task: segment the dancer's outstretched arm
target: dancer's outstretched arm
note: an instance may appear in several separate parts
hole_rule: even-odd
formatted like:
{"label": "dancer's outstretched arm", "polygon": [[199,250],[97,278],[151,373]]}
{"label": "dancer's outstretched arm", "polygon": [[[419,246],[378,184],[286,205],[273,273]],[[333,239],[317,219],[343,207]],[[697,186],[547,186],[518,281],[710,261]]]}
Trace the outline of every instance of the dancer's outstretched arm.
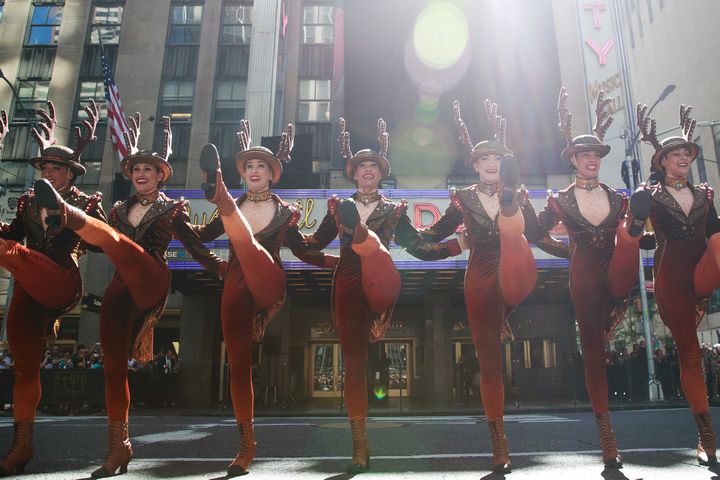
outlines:
{"label": "dancer's outstretched arm", "polygon": [[463,251],[457,239],[452,239],[446,242],[432,241],[427,241],[425,236],[413,227],[407,214],[407,204],[401,204],[395,208],[402,209],[394,233],[394,239],[397,244],[402,246],[409,253],[419,259],[424,260],[438,260],[458,255]]}
{"label": "dancer's outstretched arm", "polygon": [[339,200],[335,195],[328,200],[328,208],[327,213],[314,233],[309,235],[305,235],[305,241],[310,248],[319,251],[327,247],[328,244],[338,236],[339,231],[335,216],[338,202]]}
{"label": "dancer's outstretched arm", "polygon": [[189,215],[189,207],[186,201],[181,206],[175,207],[178,209],[172,221],[173,231],[174,235],[183,245],[194,259],[200,263],[205,268],[221,276],[225,275],[226,263],[206,247],[194,227],[191,223]]}
{"label": "dancer's outstretched arm", "polygon": [[534,209],[528,201],[523,209],[523,213],[525,220],[525,235],[528,241],[535,244],[540,249],[554,256],[565,259],[569,258],[569,247],[562,242],[551,236],[549,231],[561,222],[560,207],[554,197],[549,197],[544,209],[536,216]]}

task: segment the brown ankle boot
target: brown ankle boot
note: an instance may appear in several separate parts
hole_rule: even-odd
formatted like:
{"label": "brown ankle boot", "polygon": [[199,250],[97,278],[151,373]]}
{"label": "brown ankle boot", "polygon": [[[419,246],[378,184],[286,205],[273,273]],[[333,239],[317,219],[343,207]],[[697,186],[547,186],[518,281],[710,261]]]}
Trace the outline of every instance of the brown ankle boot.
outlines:
{"label": "brown ankle boot", "polygon": [[496,419],[487,421],[491,435],[493,447],[493,472],[498,473],[507,473],[511,472],[511,463],[509,457],[509,450],[506,437],[504,431],[504,422],[502,416]]}
{"label": "brown ankle boot", "polygon": [[650,214],[652,202],[649,192],[643,187],[639,187],[632,195],[629,202],[626,226],[628,233],[631,237],[639,237],[643,234],[645,221]]}
{"label": "brown ankle boot", "polygon": [[347,466],[347,473],[352,474],[364,473],[369,470],[370,464],[370,453],[366,431],[366,418],[351,419],[350,422],[352,437],[352,463]]}
{"label": "brown ankle boot", "polygon": [[716,455],[717,437],[712,425],[708,411],[700,414],[693,415],[698,429],[699,439],[697,451],[697,459],[700,464],[706,466],[713,466],[718,464]]}
{"label": "brown ankle boot", "polygon": [[240,435],[240,449],[235,459],[228,468],[227,473],[227,477],[234,477],[248,474],[248,467],[255,457],[256,449],[256,444],[253,427],[253,420],[237,422],[238,428]]}
{"label": "brown ankle boot", "polygon": [[618,451],[615,435],[610,423],[609,414],[596,414],[596,422],[598,427],[604,465],[608,468],[623,468],[622,459]]}
{"label": "brown ankle boot", "polygon": [[0,465],[0,476],[6,476],[22,474],[26,464],[33,458],[33,422],[18,422],[14,424],[14,432],[13,443],[7,455]]}
{"label": "brown ankle boot", "polygon": [[35,180],[34,187],[34,192],[39,208],[46,209],[47,215],[45,222],[49,227],[62,228],[68,228],[73,230],[77,230],[84,226],[86,222],[86,215],[84,211],[67,204],[47,180],[43,179]]}
{"label": "brown ankle boot", "polygon": [[110,421],[108,425],[109,427],[109,447],[102,466],[91,473],[91,478],[104,478],[114,476],[117,469],[119,469],[118,473],[123,474],[127,472],[127,467],[133,455],[132,448],[128,434],[128,422],[122,421]]}

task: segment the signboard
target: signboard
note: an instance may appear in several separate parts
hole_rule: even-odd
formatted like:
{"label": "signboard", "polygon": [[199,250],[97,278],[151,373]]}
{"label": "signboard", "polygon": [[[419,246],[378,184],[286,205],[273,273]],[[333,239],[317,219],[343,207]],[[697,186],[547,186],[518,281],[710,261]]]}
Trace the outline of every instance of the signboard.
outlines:
{"label": "signboard", "polygon": [[[610,0],[600,1],[588,1],[578,0],[577,10],[580,40],[582,47],[584,74],[586,87],[587,109],[587,117],[590,121],[586,123],[581,120],[583,112],[575,112],[573,135],[589,133],[596,121],[595,110],[598,93],[603,90],[606,97],[612,100],[608,110],[614,121],[606,133],[604,141],[611,146],[611,151],[603,160],[603,165],[599,177],[601,181],[614,188],[623,188],[621,173],[621,167],[625,157],[625,131],[628,124],[623,82],[615,27],[613,5]],[[575,92],[568,92],[571,97]]]}
{"label": "signboard", "polygon": [[[380,191],[383,195],[394,201],[408,201],[408,215],[412,224],[417,228],[427,227],[435,223],[449,206],[449,195],[447,190],[415,190],[391,189]],[[327,212],[327,200],[333,195],[343,198],[351,196],[355,190],[320,190],[278,190],[274,191],[286,202],[298,204],[303,212],[298,225],[301,233],[310,234],[318,227]],[[467,262],[467,251],[458,256],[439,261],[422,261],[412,256],[399,246],[391,243],[390,252],[398,268],[403,269],[465,269]],[[217,215],[215,206],[206,200],[201,190],[175,190],[165,192],[172,198],[184,198],[190,202],[192,222],[199,225],[205,225]],[[199,269],[203,268],[191,258],[180,242],[174,240],[171,244],[168,253],[168,261],[172,269]],[[563,268],[568,266],[567,260],[554,258],[539,249],[533,248],[538,266]],[[280,255],[285,269],[317,269],[317,267],[305,264],[294,256],[287,248],[283,248]],[[207,243],[208,247],[221,258],[227,259],[229,254],[229,242],[224,235],[217,240]],[[547,191],[535,190],[530,192],[530,199],[535,209],[539,211],[544,207]],[[329,254],[339,255],[339,240],[334,240],[324,251]],[[232,191],[234,197],[240,196],[241,192]]]}

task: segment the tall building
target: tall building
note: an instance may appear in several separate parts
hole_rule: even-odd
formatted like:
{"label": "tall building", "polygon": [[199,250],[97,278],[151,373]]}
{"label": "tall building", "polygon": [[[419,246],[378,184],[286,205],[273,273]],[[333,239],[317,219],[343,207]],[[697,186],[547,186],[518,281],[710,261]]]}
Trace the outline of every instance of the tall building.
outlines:
{"label": "tall building", "polygon": [[[347,118],[353,150],[376,146],[375,123],[381,115],[389,123],[392,176],[384,185],[390,198],[409,198],[411,219],[419,226],[428,225],[447,207],[447,189],[476,183],[476,175],[466,171],[454,128],[451,105],[457,97],[475,142],[490,136],[482,105],[486,96],[497,101],[508,120],[509,144],[517,154],[536,210],[544,205],[545,189],[565,187],[571,180],[570,168],[559,158],[564,139],[557,129],[556,97],[561,83],[569,87],[578,134],[590,130],[589,106],[594,100],[582,68],[587,47],[577,33],[585,13],[575,0],[544,2],[468,2],[460,9],[455,2],[307,0],[12,0],[0,4],[0,70],[19,95],[15,101],[9,88],[0,84],[0,106],[10,111],[11,125],[0,162],[0,217],[13,218],[14,201],[36,173],[26,163],[36,149],[29,136],[34,110],[52,98],[57,110],[59,143],[71,141],[71,126],[80,119],[82,103],[94,98],[102,112],[95,143],[82,155],[89,172],[76,183],[83,190],[104,192],[107,207],[130,194],[130,183],[122,177],[107,122],[100,53],[103,47],[127,114],[142,113],[140,147],[159,149],[161,116],[170,116],[173,127],[173,177],[166,189],[189,199],[197,223],[207,222],[214,211],[198,191],[201,182],[196,159],[207,141],[218,144],[225,176],[233,188],[241,187],[234,163],[237,124],[242,117],[251,120],[254,143],[274,147],[287,122],[297,126],[295,151],[278,188],[287,201],[300,201],[305,210],[301,231],[310,232],[323,215],[328,193],[354,187],[343,178],[338,142],[338,118]],[[370,347],[373,356],[390,358],[390,395],[406,395],[440,405],[449,402],[453,393],[452,366],[461,358],[475,358],[463,304],[462,282],[466,257],[436,263],[416,261],[395,245],[391,251],[401,269],[404,287],[388,338]],[[339,396],[342,386],[342,358],[329,310],[331,272],[308,268],[284,250],[282,254],[288,273],[288,299],[257,352],[260,387],[277,388],[298,398]],[[540,272],[537,291],[510,318],[517,341],[505,347],[506,389],[518,399],[571,396],[572,366],[568,361],[576,353],[575,325],[567,287],[567,263],[535,250]],[[172,243],[169,258],[174,280],[167,311],[156,330],[156,345],[179,344],[187,403],[208,404],[226,395],[224,352],[219,324],[220,281],[191,261],[180,244]],[[98,337],[97,303],[113,272],[103,255],[91,254],[81,264],[87,292],[86,304],[64,319],[59,341],[93,343]],[[652,99],[664,80],[641,80],[653,70],[629,53],[634,97]],[[620,168],[625,151],[615,148],[608,158],[607,183],[622,189]],[[670,22],[681,7],[654,0],[655,23]],[[702,134],[705,157],[715,154],[714,137]],[[227,255],[228,241],[220,239],[210,245],[219,255]],[[684,91],[710,87],[695,75]],[[651,28],[645,27],[643,38],[634,37],[638,49],[650,41]],[[688,100],[706,109],[712,106],[693,97]],[[711,110],[699,110],[703,118],[714,118]],[[670,80],[673,66],[664,62]],[[665,116],[665,103],[656,112]]]}

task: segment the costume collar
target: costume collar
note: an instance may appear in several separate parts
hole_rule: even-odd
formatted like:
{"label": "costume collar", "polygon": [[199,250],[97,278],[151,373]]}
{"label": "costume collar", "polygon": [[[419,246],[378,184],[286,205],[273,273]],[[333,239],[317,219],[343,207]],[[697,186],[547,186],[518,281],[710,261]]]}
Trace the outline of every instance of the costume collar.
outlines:
{"label": "costume collar", "polygon": [[687,178],[677,178],[666,175],[664,181],[664,185],[672,188],[676,190],[681,190],[687,187],[688,183]]}
{"label": "costume collar", "polygon": [[254,192],[248,191],[246,198],[254,203],[258,203],[263,202],[268,200],[272,197],[272,193],[269,189],[259,192]]}
{"label": "costume collar", "polygon": [[146,195],[141,195],[140,193],[136,193],[136,197],[138,202],[143,206],[149,205],[153,203],[157,200],[159,194],[159,190],[157,189],[152,192]]}
{"label": "costume collar", "polygon": [[599,181],[597,177],[592,179],[585,179],[576,176],[575,183],[575,187],[583,190],[590,191],[598,187],[599,185]]}
{"label": "costume collar", "polygon": [[489,196],[495,195],[499,190],[499,183],[492,184],[488,184],[481,181],[479,181],[475,186],[476,191],[481,192]]}
{"label": "costume collar", "polygon": [[367,194],[357,191],[355,197],[356,195],[356,200],[362,203],[366,206],[371,203],[376,202],[380,200],[381,196],[377,191]]}

